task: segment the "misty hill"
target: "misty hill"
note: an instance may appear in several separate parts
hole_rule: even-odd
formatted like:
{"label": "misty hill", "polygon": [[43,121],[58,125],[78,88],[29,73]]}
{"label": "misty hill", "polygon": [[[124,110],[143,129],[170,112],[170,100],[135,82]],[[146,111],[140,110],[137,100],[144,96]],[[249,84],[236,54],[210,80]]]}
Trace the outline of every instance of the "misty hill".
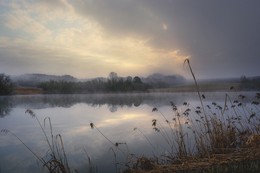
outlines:
{"label": "misty hill", "polygon": [[22,86],[35,87],[39,85],[41,83],[51,81],[51,80],[56,81],[62,81],[73,82],[77,82],[78,80],[78,79],[72,76],[68,75],[64,75],[60,76],[56,75],[36,74],[22,74],[24,75],[12,76],[11,77],[12,81],[18,86]]}
{"label": "misty hill", "polygon": [[[241,83],[241,84],[245,83],[249,83],[256,84],[260,82],[260,76],[250,76],[252,77],[240,76],[242,77],[230,78],[226,78],[210,79],[197,79],[198,83],[203,84],[214,84],[231,83]],[[194,81],[189,81],[192,82]]]}
{"label": "misty hill", "polygon": [[159,73],[155,73],[145,78],[142,78],[143,82],[146,83],[155,88],[164,88],[178,85],[183,84],[185,84],[187,82],[185,78],[183,76],[179,75],[164,75]]}
{"label": "misty hill", "polygon": [[[259,91],[260,87],[260,76],[255,76],[251,77],[242,76],[240,77],[232,78],[228,78],[208,79],[198,79],[197,82],[201,91],[205,92],[208,91],[229,91],[233,89],[233,90],[240,91]],[[184,85],[180,85],[172,88],[167,91],[175,92],[179,92],[192,91],[196,92],[196,88],[193,80],[189,79]],[[160,91],[162,90],[157,90]]]}

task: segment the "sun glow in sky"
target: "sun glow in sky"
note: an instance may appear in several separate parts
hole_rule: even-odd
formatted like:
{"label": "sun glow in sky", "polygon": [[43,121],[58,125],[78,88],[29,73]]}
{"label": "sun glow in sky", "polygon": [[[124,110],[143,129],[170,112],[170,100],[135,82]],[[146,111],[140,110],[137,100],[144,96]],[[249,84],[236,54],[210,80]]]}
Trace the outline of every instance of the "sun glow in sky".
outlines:
{"label": "sun glow in sky", "polygon": [[[240,9],[239,3],[235,8],[222,7],[220,2],[216,8],[223,8],[221,14],[218,10],[211,11],[212,5],[204,0],[200,0],[195,3],[202,4],[202,11],[199,6],[190,4],[186,0],[182,2],[175,0],[170,1],[140,0],[73,0],[2,0],[0,4],[0,72],[12,75],[28,73],[39,73],[63,75],[69,74],[79,78],[106,76],[112,71],[117,72],[120,76],[135,75],[145,76],[157,72],[167,74],[176,74],[187,75],[187,69],[183,68],[183,61],[190,55],[196,73],[202,77],[218,77],[248,75],[259,75],[259,69],[255,64],[259,63],[259,34],[252,38],[260,24],[256,22],[258,12],[254,11],[254,4],[246,3],[252,8],[249,14],[244,15],[245,20],[234,21],[244,9]],[[232,27],[244,27],[240,30],[229,33]],[[244,39],[245,43],[241,42],[234,45],[237,39]],[[231,19],[224,19],[227,15]],[[243,25],[246,20],[248,26]],[[251,18],[247,21],[247,15]],[[207,13],[211,14],[206,18]],[[245,67],[241,70],[242,64]],[[229,34],[229,38],[224,37]]]}

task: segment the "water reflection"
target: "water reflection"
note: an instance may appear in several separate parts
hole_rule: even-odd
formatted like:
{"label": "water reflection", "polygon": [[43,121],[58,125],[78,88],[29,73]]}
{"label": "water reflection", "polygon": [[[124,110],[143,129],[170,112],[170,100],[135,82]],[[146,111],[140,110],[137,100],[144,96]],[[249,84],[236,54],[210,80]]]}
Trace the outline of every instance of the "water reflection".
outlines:
{"label": "water reflection", "polygon": [[[146,104],[150,106],[154,106],[158,107],[166,105],[169,105],[171,101],[178,105],[183,104],[183,102],[192,101],[198,99],[197,93],[134,93],[132,94],[94,94],[72,95],[42,95],[24,96],[20,96],[0,97],[0,117],[3,117],[9,114],[9,113],[13,107],[18,107],[34,109],[42,109],[54,107],[60,107],[69,108],[76,104],[80,103],[84,103],[91,106],[95,107],[99,107],[103,105],[107,105],[108,109],[112,112],[116,112],[120,107],[137,107],[142,104]],[[205,93],[208,100],[214,99],[216,101],[223,101],[225,97],[225,93],[216,93],[212,92],[210,93]],[[245,93],[252,98],[256,93],[250,92]],[[229,95],[234,96],[239,95],[236,93],[229,93]]]}
{"label": "water reflection", "polygon": [[10,97],[2,97],[4,98],[0,98],[0,117],[4,117],[8,115],[12,109],[13,105]]}
{"label": "water reflection", "polygon": [[3,117],[7,115],[13,107],[20,107],[34,109],[43,109],[53,107],[62,107],[67,108],[71,107],[76,104],[80,103],[84,103],[91,106],[98,107],[104,105],[108,105],[108,108],[113,112],[117,111],[117,108],[125,106],[130,107],[134,106],[137,107],[141,105],[144,100],[149,99],[154,99],[153,95],[145,94],[97,94],[89,95],[45,95],[23,96],[16,96],[4,97],[0,97],[0,116]]}
{"label": "water reflection", "polygon": [[[167,126],[164,119],[159,112],[151,112],[155,106],[167,119],[172,120],[173,113],[170,100],[177,106],[181,113],[187,109],[183,103],[187,102],[192,110],[197,110],[196,106],[200,105],[198,100],[197,93],[161,93],[151,94],[147,93],[145,94],[119,94],[115,95],[111,94],[81,95],[47,95],[25,96],[0,97],[0,108],[1,114],[0,127],[11,130],[18,136],[34,151],[41,156],[45,156],[47,146],[36,120],[24,115],[25,110],[29,108],[34,110],[42,123],[47,115],[51,118],[54,132],[62,135],[69,162],[71,167],[76,169],[80,172],[86,172],[88,168],[87,160],[89,156],[94,165],[98,167],[98,172],[114,172],[114,158],[110,143],[95,129],[91,129],[89,125],[91,121],[114,143],[126,143],[127,145],[120,145],[119,147],[130,154],[141,155],[149,155],[165,153],[171,149],[161,136],[152,128],[152,120],[155,119],[163,126]],[[44,172],[37,164],[34,157],[26,149],[20,142],[9,136],[1,136],[0,143],[0,164],[2,172]],[[204,93],[205,97],[205,105],[210,105],[213,109],[212,101],[224,106],[225,93]],[[243,105],[251,102],[255,93],[246,93],[247,98],[243,100]],[[196,122],[195,118],[199,120],[199,115],[195,114],[189,123]],[[229,93],[231,98],[238,98],[238,93]],[[118,161],[125,160],[124,156],[117,154]],[[180,119],[181,124],[185,124],[187,119]],[[215,113],[222,110],[214,109]],[[147,139],[153,144],[152,148]],[[187,129],[185,129],[187,133],[192,133]],[[133,130],[137,128],[140,130]]]}

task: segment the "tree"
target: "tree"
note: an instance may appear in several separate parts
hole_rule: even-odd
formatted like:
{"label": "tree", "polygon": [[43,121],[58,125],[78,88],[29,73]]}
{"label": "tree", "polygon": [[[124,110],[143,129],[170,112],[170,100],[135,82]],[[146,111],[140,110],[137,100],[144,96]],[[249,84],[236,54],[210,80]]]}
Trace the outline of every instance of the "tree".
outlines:
{"label": "tree", "polygon": [[132,83],[133,78],[131,76],[127,76],[126,79],[126,81],[130,83],[131,81]]}
{"label": "tree", "polygon": [[134,83],[137,84],[142,84],[141,78],[137,76],[135,76],[133,80]]}
{"label": "tree", "polygon": [[9,95],[13,93],[14,89],[14,85],[11,80],[10,77],[4,74],[0,74],[0,95]]}
{"label": "tree", "polygon": [[109,77],[108,75],[108,79],[112,81],[112,82],[116,82],[118,80],[118,76],[117,73],[113,72],[110,72]]}
{"label": "tree", "polygon": [[117,87],[118,77],[117,73],[113,72],[110,72],[109,76],[108,77],[107,87],[108,91],[117,91],[118,87],[117,89],[118,85]]}
{"label": "tree", "polygon": [[147,89],[147,85],[143,83],[140,77],[136,76],[133,78],[133,82],[134,90],[141,91],[145,91]]}
{"label": "tree", "polygon": [[240,81],[240,85],[241,89],[246,90],[259,90],[260,88],[260,77],[251,77],[241,76]]}

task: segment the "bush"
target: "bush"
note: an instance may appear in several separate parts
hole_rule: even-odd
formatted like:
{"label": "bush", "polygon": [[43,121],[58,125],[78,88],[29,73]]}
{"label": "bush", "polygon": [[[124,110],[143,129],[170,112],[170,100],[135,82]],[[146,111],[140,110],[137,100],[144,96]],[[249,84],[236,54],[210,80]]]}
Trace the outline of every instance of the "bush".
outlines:
{"label": "bush", "polygon": [[14,85],[11,80],[10,77],[4,74],[0,74],[0,95],[9,95],[13,93],[14,89]]}

